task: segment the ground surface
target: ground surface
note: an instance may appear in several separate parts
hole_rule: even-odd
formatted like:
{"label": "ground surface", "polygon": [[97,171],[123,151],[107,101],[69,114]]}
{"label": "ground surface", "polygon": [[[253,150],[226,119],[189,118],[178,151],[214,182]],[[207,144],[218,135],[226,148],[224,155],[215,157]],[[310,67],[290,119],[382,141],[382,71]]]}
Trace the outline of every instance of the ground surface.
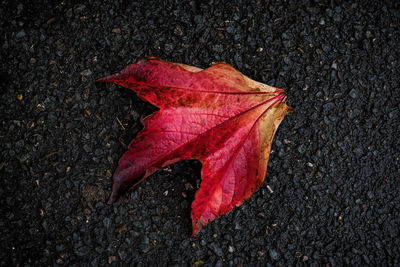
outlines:
{"label": "ground surface", "polygon": [[[1,28],[0,75],[1,100],[0,209],[0,265],[120,265],[137,263],[141,266],[169,265],[188,266],[201,261],[210,266],[238,266],[276,264],[383,265],[399,265],[400,245],[399,127],[400,77],[400,6],[398,2],[365,1],[334,5],[332,1],[280,1],[264,4],[259,1],[205,1],[178,1],[165,4],[149,1],[112,1],[111,5],[91,0],[83,5],[65,1],[36,3],[4,0],[0,5]],[[288,89],[289,101],[295,112],[287,116],[281,125],[274,140],[266,182],[249,201],[201,231],[195,238],[191,238],[190,207],[194,192],[187,183],[195,187],[200,177],[201,163],[194,161],[180,162],[154,174],[111,206],[106,204],[111,188],[111,176],[128,143],[141,129],[140,118],[156,110],[127,89],[112,85],[95,83],[96,79],[121,70],[125,65],[147,56],[156,56],[165,60],[206,67],[213,61],[226,61],[251,78],[274,86]]]}

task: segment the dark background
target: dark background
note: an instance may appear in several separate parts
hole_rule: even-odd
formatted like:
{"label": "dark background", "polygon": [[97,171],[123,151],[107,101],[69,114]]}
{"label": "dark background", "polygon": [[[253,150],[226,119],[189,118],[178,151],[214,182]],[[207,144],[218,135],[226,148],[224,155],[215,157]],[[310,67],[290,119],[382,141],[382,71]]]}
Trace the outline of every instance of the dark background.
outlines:
{"label": "dark background", "polygon": [[[399,265],[400,246],[399,127],[400,6],[398,1],[293,1],[137,1],[85,1],[81,4],[65,1],[4,1],[0,5],[1,65],[0,74],[1,102],[0,209],[0,257],[1,265],[106,265],[171,265],[188,266],[201,261],[210,266],[237,266],[277,264],[340,265]],[[96,79],[120,70],[126,65],[146,56],[155,56],[165,60],[206,68],[212,61],[226,61],[252,79],[289,90],[289,104],[295,110],[285,118],[274,139],[266,181],[250,200],[202,230],[198,236],[191,238],[190,207],[200,175],[201,165],[195,161],[180,162],[154,174],[111,206],[106,204],[111,188],[111,176],[128,143],[141,129],[140,119],[156,109],[127,89],[112,85],[95,83]]]}

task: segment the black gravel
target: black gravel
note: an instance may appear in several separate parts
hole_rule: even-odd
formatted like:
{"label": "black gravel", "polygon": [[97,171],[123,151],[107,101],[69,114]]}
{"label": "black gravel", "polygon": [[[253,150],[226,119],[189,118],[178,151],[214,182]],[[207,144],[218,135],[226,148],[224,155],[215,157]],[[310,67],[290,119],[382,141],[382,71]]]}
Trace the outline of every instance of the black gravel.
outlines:
{"label": "black gravel", "polygon": [[[5,1],[0,2],[1,43],[0,82],[1,105],[0,204],[0,261],[2,266],[19,265],[122,265],[155,266],[176,265],[241,266],[290,265],[400,265],[400,152],[400,88],[400,6],[398,1],[347,1],[337,5],[332,1],[281,1],[265,4],[260,1],[162,1],[167,3],[148,1],[75,1]],[[214,61],[226,61],[250,77],[275,86],[289,89],[289,104],[296,110],[283,121],[274,140],[266,182],[250,200],[202,230],[198,236],[191,238],[190,205],[199,182],[201,165],[196,161],[183,161],[157,172],[112,205],[105,204],[111,189],[111,175],[128,143],[141,129],[140,119],[156,109],[126,89],[114,85],[94,83],[96,79],[121,70],[125,65],[147,56],[203,67]]]}

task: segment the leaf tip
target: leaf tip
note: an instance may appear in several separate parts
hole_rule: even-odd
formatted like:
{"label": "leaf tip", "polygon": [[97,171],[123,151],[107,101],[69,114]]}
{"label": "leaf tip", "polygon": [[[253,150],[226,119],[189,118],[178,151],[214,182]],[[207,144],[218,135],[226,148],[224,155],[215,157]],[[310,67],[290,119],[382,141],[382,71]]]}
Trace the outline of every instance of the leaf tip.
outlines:
{"label": "leaf tip", "polygon": [[202,229],[202,225],[199,216],[198,218],[192,209],[191,215],[192,221],[192,233],[191,237],[193,237],[197,235],[200,231]]}
{"label": "leaf tip", "polygon": [[202,229],[202,225],[198,222],[193,222],[193,226],[192,233],[191,237],[193,237],[197,235],[200,231]]}
{"label": "leaf tip", "polygon": [[114,83],[119,80],[121,80],[122,76],[120,73],[114,73],[116,74],[109,75],[105,77],[97,79],[96,82],[106,82],[110,83],[114,82]]}
{"label": "leaf tip", "polygon": [[203,215],[197,216],[193,210],[192,211],[191,215],[192,221],[192,237],[196,236],[202,229],[202,228],[206,226],[219,216],[217,216],[214,214],[208,212],[201,214]]}

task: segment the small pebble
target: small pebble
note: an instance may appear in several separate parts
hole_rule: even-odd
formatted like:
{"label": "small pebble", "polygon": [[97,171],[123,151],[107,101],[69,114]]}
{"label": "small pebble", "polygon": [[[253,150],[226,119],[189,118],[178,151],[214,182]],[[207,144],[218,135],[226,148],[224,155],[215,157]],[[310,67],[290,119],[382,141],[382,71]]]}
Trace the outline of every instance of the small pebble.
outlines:
{"label": "small pebble", "polygon": [[19,31],[16,35],[16,36],[18,39],[22,38],[26,36],[26,34],[24,30]]}

